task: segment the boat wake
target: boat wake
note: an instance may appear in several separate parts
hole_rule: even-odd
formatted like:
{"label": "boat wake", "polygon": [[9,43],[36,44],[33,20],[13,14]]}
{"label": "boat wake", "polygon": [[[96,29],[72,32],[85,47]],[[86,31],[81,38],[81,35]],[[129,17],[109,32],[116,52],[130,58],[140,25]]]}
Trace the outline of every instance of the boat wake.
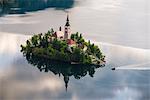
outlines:
{"label": "boat wake", "polygon": [[[123,69],[130,70],[150,70],[150,49],[137,48],[133,47],[126,46],[113,44],[110,43],[97,42],[93,42],[96,43],[96,44],[101,46],[102,50],[107,51],[106,54],[107,54],[106,57],[108,60],[106,61],[112,62],[110,61],[117,62],[116,65],[119,63],[121,64],[119,65],[121,66],[113,67],[112,70],[119,70]],[[123,66],[120,65],[125,65]],[[113,60],[114,59],[116,60]]]}
{"label": "boat wake", "polygon": [[116,67],[111,69],[114,70],[150,70],[150,62],[146,62],[146,63],[135,64],[122,66]]}

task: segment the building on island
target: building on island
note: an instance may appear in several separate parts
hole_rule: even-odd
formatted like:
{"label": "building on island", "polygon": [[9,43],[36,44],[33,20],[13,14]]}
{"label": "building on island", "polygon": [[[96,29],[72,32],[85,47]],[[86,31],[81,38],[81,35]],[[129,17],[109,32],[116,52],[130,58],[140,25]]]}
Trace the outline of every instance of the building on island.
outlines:
{"label": "building on island", "polygon": [[69,16],[67,14],[67,18],[64,31],[64,39],[70,39],[71,35],[71,29],[69,21]]}
{"label": "building on island", "polygon": [[[54,33],[57,39],[62,40],[64,39],[64,32],[60,30]],[[60,28],[61,28],[61,27],[60,26]]]}
{"label": "building on island", "polygon": [[53,31],[51,39],[52,41],[55,37],[56,38],[59,40],[65,40],[67,42],[68,48],[67,47],[68,51],[72,52],[72,47],[78,46],[79,48],[83,49],[84,53],[87,49],[87,46],[83,45],[85,44],[80,43],[80,44],[75,43],[77,42],[72,39],[71,38],[72,33],[71,32],[71,28],[69,20],[69,16],[67,15],[66,23],[64,27],[64,30],[62,30],[62,27],[59,27],[59,30],[55,32]]}
{"label": "building on island", "polygon": [[68,46],[73,47],[71,46],[76,46],[76,42],[71,39],[67,39],[67,42]]}
{"label": "building on island", "polygon": [[68,47],[69,46],[75,46],[76,44],[76,42],[74,40],[70,39],[71,35],[71,28],[69,20],[69,15],[67,15],[66,23],[64,27],[64,32],[61,27],[59,27],[59,31],[54,32],[52,36],[58,39],[59,40],[67,40]]}

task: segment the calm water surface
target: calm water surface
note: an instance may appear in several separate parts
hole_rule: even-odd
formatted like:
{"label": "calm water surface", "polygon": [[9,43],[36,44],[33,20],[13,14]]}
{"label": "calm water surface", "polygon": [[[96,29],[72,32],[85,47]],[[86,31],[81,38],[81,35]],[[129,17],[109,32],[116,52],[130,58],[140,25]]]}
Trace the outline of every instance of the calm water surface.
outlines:
{"label": "calm water surface", "polygon": [[[150,9],[148,6],[150,3],[148,0],[101,0],[54,0],[38,0],[35,4],[35,0],[27,0],[25,4],[25,0],[16,0],[16,2],[6,3],[4,5],[0,5],[0,75],[0,100],[57,100],[61,99],[66,100],[132,100],[150,100],[150,34],[149,28]],[[61,70],[65,73],[58,75],[54,75],[54,69],[45,73],[44,71],[42,72],[36,67],[29,63],[23,56],[20,52],[20,44],[22,44],[33,34],[44,32],[53,27],[57,30],[59,26],[64,26],[67,12],[69,12],[71,23],[72,31],[75,32],[77,31],[82,32],[86,39],[90,39],[92,41],[96,44],[99,45],[106,56],[106,66],[102,68],[93,68],[86,72],[86,71],[81,72],[82,76],[79,80],[73,77],[80,73],[74,73],[74,76],[73,75],[69,77],[67,93],[65,87],[64,76],[69,70]],[[117,67],[116,71],[111,70],[112,67]],[[88,74],[92,73],[93,77]],[[144,70],[137,70],[139,69],[146,69]]]}

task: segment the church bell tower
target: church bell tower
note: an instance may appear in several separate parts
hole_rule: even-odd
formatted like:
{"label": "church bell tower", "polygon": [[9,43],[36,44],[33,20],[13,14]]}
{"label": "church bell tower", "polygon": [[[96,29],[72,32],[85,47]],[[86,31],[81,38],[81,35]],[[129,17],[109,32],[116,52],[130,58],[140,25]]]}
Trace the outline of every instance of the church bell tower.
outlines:
{"label": "church bell tower", "polygon": [[70,39],[71,33],[70,25],[69,20],[69,15],[67,15],[67,18],[66,23],[64,29],[64,39]]}

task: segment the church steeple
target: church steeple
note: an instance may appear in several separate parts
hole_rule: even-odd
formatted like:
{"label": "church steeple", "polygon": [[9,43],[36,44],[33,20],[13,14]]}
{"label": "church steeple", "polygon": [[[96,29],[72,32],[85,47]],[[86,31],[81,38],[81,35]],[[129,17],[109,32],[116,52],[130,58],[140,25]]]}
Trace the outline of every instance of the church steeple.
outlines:
{"label": "church steeple", "polygon": [[70,26],[69,19],[69,15],[67,13],[67,18],[65,26]]}
{"label": "church steeple", "polygon": [[65,21],[69,21],[69,15],[67,13],[67,20]]}
{"label": "church steeple", "polygon": [[64,78],[64,79],[66,90],[67,91],[69,79],[69,76],[65,75]]}
{"label": "church steeple", "polygon": [[69,20],[69,15],[67,14],[66,24],[65,24],[64,37],[65,40],[70,39],[71,33],[70,25]]}

